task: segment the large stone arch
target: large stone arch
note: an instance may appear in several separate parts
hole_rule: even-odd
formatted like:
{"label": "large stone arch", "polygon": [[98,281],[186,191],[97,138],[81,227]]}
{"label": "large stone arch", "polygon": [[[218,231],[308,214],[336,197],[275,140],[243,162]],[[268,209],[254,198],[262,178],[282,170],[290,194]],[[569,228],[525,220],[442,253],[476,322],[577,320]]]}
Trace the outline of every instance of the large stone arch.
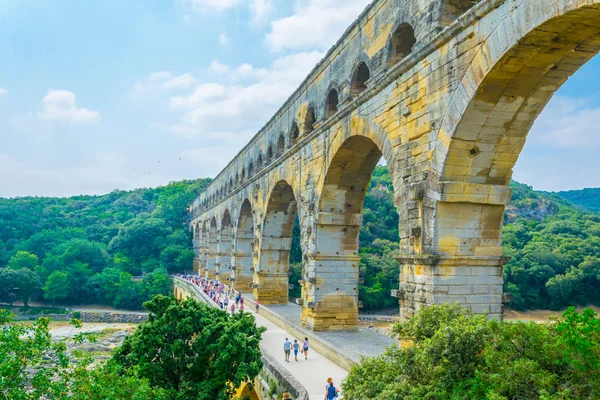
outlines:
{"label": "large stone arch", "polygon": [[214,280],[217,276],[217,264],[218,242],[218,235],[217,222],[216,217],[213,216],[210,221],[209,227],[208,238],[208,253],[207,258],[206,277]]}
{"label": "large stone arch", "polygon": [[194,251],[193,270],[194,273],[198,273],[200,266],[201,244],[201,225],[198,221],[197,223],[191,225],[193,238],[193,249]]}
{"label": "large stone arch", "polygon": [[253,265],[254,245],[255,241],[254,234],[254,224],[253,209],[251,203],[248,199],[244,199],[240,208],[235,232],[234,249],[234,282],[233,286],[237,290],[246,292],[250,291],[253,279]]}
{"label": "large stone arch", "polygon": [[199,267],[198,274],[201,276],[205,276],[207,271],[207,267],[209,248],[209,225],[208,221],[204,220],[197,225],[201,226],[200,230],[199,259]]}
{"label": "large stone arch", "polygon": [[317,190],[319,190],[319,196],[324,185],[325,178],[331,166],[331,163],[334,157],[344,145],[350,137],[358,136],[370,139],[379,149],[390,171],[390,175],[394,183],[394,187],[398,187],[400,182],[397,176],[398,159],[390,138],[385,129],[369,118],[354,115],[347,121],[337,126],[327,148],[326,157],[317,182]]}
{"label": "large stone arch", "polygon": [[368,119],[355,116],[337,130],[327,154],[327,159],[317,185],[319,195],[315,205],[316,223],[313,228],[314,250],[308,256],[303,275],[302,301],[303,305],[302,318],[303,324],[315,330],[349,330],[358,328],[358,278],[359,250],[358,239],[362,218],[362,210],[365,196],[373,171],[383,155],[390,168],[393,180],[396,159],[389,139],[384,130]]}
{"label": "large stone arch", "polygon": [[233,250],[233,245],[232,241],[233,231],[230,210],[226,209],[223,214],[221,221],[221,225],[218,242],[217,263],[217,275],[221,280],[225,280],[231,277],[231,270]]}
{"label": "large stone arch", "polygon": [[525,143],[529,130],[552,96],[573,73],[600,51],[600,2],[557,0],[550,6],[544,0],[522,0],[491,27],[483,23],[479,33],[484,39],[449,101],[448,111],[442,122],[432,167],[438,178],[436,185],[437,196],[432,229],[426,233],[433,240],[429,255],[404,259],[402,271],[412,282],[429,281],[429,287],[418,283],[414,292],[405,294],[400,309],[408,317],[422,305],[441,302],[458,301],[477,313],[486,313],[493,318],[502,318],[502,266],[506,260],[502,257],[502,231],[504,210],[511,197],[509,184],[514,166]]}
{"label": "large stone arch", "polygon": [[260,254],[259,263],[254,275],[254,297],[258,299],[264,304],[284,304],[288,302],[288,283],[289,255],[291,248],[293,226],[298,207],[293,187],[286,180],[280,180],[274,186],[269,195],[266,205],[260,240]]}

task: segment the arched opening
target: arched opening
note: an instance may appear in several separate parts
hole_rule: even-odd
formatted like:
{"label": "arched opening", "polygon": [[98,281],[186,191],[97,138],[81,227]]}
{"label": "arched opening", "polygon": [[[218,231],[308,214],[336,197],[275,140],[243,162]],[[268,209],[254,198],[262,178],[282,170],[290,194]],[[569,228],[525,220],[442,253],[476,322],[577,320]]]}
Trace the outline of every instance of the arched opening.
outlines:
{"label": "arched opening", "polygon": [[441,24],[443,28],[449,25],[453,22],[459,17],[470,9],[474,5],[479,1],[477,0],[444,0],[441,11]]}
{"label": "arched opening", "polygon": [[288,277],[293,228],[297,210],[297,204],[292,187],[286,181],[279,181],[272,190],[268,203],[262,230],[259,271],[255,271],[254,281],[258,286],[254,291],[255,298],[259,299],[262,304],[286,304],[288,300]]}
{"label": "arched opening", "polygon": [[206,276],[207,271],[207,267],[209,248],[209,229],[208,222],[205,220],[202,224],[200,241],[199,264],[199,269],[198,274],[201,276]]}
{"label": "arched opening", "polygon": [[245,199],[241,206],[236,233],[234,251],[234,289],[246,292],[250,291],[253,279],[253,254],[254,228],[252,208],[248,199]]}
{"label": "arched opening", "polygon": [[[385,301],[397,305],[397,301],[391,297],[391,290],[398,287],[398,264],[394,261],[391,253],[398,250],[398,217],[393,201],[394,188],[386,167],[376,167],[383,155],[376,143],[364,136],[352,136],[345,140],[333,156],[324,178],[316,216],[316,256],[309,258],[309,265],[304,267],[302,295],[303,299],[302,323],[309,328],[316,330],[357,330],[359,301],[366,302],[369,308],[381,307]],[[365,227],[365,235],[359,238],[363,218],[362,214],[371,180],[373,184],[368,200],[370,207],[387,207],[391,219],[385,221],[375,218],[371,210],[367,216],[370,223]],[[370,291],[359,286],[359,271],[361,278],[377,289]],[[368,249],[368,255],[362,256],[360,252],[361,244]],[[378,237],[389,230],[394,235]],[[383,297],[382,291],[387,291]]]}
{"label": "arched opening", "polygon": [[246,178],[246,169],[244,168],[242,168],[241,175],[241,181],[242,183],[245,182]]}
{"label": "arched opening", "polygon": [[273,149],[271,145],[269,145],[267,153],[267,159],[266,161],[267,165],[270,164],[273,160],[274,152],[273,154]]}
{"label": "arched opening", "polygon": [[414,31],[411,25],[407,23],[400,24],[392,35],[390,40],[388,62],[390,67],[396,64],[410,54],[416,42],[416,39]]}
{"label": "arched opening", "polygon": [[279,137],[277,147],[277,157],[278,157],[282,156],[285,150],[285,139],[282,133]]}
{"label": "arched opening", "polygon": [[218,237],[217,222],[215,217],[213,217],[210,224],[210,228],[208,238],[208,251],[207,260],[206,277],[211,279],[215,279],[217,275],[217,263],[218,241]]}
{"label": "arched opening", "polygon": [[252,178],[254,175],[254,171],[253,164],[251,161],[248,166],[248,179]]}
{"label": "arched opening", "polygon": [[353,74],[351,86],[351,94],[355,96],[359,94],[367,88],[366,82],[370,79],[370,72],[368,67],[365,62],[360,62],[355,69]]}
{"label": "arched opening", "polygon": [[298,126],[296,122],[294,122],[291,127],[289,136],[290,140],[290,146],[292,146],[296,144],[298,137],[299,139],[299,134],[300,134]]}
{"label": "arched opening", "polygon": [[[200,222],[193,225],[193,246],[194,250],[193,271],[196,274],[198,274],[200,262],[201,228]],[[187,271],[182,271],[185,272]]]}
{"label": "arched opening", "polygon": [[314,125],[316,122],[316,116],[315,112],[314,107],[308,107],[306,115],[304,121],[303,128],[303,132],[305,135],[308,134],[314,130]]}
{"label": "arched opening", "polygon": [[240,183],[239,178],[239,173],[236,173],[235,182],[235,184],[236,188],[239,184]]}
{"label": "arched opening", "polygon": [[263,167],[263,159],[262,154],[259,154],[257,161],[257,173],[261,171],[262,171]]}
{"label": "arched opening", "polygon": [[232,231],[231,216],[228,209],[224,213],[221,225],[221,232],[219,236],[219,245],[217,257],[217,269],[216,276],[222,280],[229,278],[231,277],[229,273],[231,270],[233,250],[232,245]]}
{"label": "arched opening", "polygon": [[339,102],[338,97],[338,93],[336,89],[331,89],[328,94],[327,98],[326,109],[326,117],[329,118],[333,116],[338,110],[338,104]]}

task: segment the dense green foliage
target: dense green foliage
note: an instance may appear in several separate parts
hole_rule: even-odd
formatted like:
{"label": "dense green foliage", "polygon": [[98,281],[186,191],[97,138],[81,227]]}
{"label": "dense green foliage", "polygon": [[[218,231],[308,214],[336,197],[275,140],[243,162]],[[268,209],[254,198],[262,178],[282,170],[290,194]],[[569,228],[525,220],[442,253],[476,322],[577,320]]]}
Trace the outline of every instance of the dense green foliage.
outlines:
{"label": "dense green foliage", "polygon": [[595,212],[600,212],[600,188],[586,188],[582,190],[562,191],[557,193],[557,195],[573,203]]}
{"label": "dense green foliage", "polygon": [[[126,308],[140,308],[143,302],[158,293],[168,294],[168,287],[164,284],[166,273],[191,271],[194,256],[191,244],[191,235],[187,228],[187,207],[208,184],[210,179],[174,183],[154,189],[141,189],[129,192],[116,191],[104,196],[80,196],[68,198],[30,198],[0,199],[0,287],[0,300],[12,302],[16,294],[23,300],[41,295],[41,288],[45,288],[44,297],[49,300],[64,300],[70,303],[97,303]],[[14,278],[7,269],[22,271],[20,285],[14,284]],[[143,274],[149,274],[141,281],[132,278]],[[51,293],[56,288],[61,295]]]}
{"label": "dense green foliage", "polygon": [[149,320],[141,325],[133,335],[127,338],[114,355],[114,361],[127,370],[134,370],[137,376],[148,380],[153,387],[165,389],[171,399],[189,399],[224,400],[232,398],[235,387],[239,387],[242,383],[253,380],[259,373],[262,367],[261,355],[259,345],[264,328],[257,327],[253,316],[248,313],[239,313],[229,316],[227,312],[190,299],[181,301],[171,297],[157,296],[143,305],[150,311]]}
{"label": "dense green foliage", "polygon": [[394,326],[394,332],[404,345],[400,348],[392,347],[379,357],[365,359],[352,368],[343,386],[345,397],[356,400],[399,399],[413,400],[478,399],[533,399],[597,399],[600,395],[600,320],[590,308],[579,314],[572,308],[565,312],[562,319],[548,324],[524,323],[508,323],[489,321],[483,316],[473,316],[456,305],[445,305],[424,308],[410,321]]}
{"label": "dense green foliage", "polygon": [[[89,369],[92,360],[86,358],[73,362],[66,353],[66,341],[82,342],[85,338],[81,334],[59,341],[53,341],[48,328],[49,319],[41,318],[32,325],[12,322],[11,317],[6,310],[0,310],[0,374],[0,398],[15,400],[61,399],[72,400],[107,399],[128,399],[135,400],[142,399],[155,400],[167,398],[164,390],[151,388],[148,381],[120,368],[111,362]],[[72,324],[78,327],[82,324],[73,320]]]}
{"label": "dense green foliage", "polygon": [[361,259],[359,263],[359,273],[362,283],[359,287],[359,298],[362,302],[364,310],[369,311],[389,307],[397,307],[398,300],[390,295],[392,289],[397,289],[399,284],[399,264],[394,257],[399,251],[398,215],[393,200],[394,188],[388,170],[386,166],[377,166],[374,171],[365,198],[363,210],[363,219],[359,238]]}
{"label": "dense green foliage", "polygon": [[535,201],[538,206],[544,202],[548,205],[543,207],[554,211],[531,219],[531,211],[516,216],[511,223],[505,226],[503,234],[504,254],[511,259],[504,268],[506,292],[513,294],[514,298],[510,305],[518,309],[560,309],[570,305],[600,305],[600,215],[582,210],[553,195],[536,192],[526,185],[513,183],[513,203]]}

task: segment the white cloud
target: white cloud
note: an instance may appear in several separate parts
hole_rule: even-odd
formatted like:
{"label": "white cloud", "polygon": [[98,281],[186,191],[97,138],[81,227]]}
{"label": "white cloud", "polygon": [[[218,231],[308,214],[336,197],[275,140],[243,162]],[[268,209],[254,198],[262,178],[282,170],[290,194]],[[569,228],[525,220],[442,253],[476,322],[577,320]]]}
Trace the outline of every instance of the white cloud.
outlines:
{"label": "white cloud", "polygon": [[0,87],[0,96],[7,95],[8,93],[7,89]]}
{"label": "white cloud", "polygon": [[235,6],[239,4],[242,0],[190,0],[190,5],[194,11],[199,11],[212,10],[221,11],[226,10]]}
{"label": "white cloud", "polygon": [[225,93],[226,89],[222,84],[216,83],[208,83],[199,85],[191,95],[185,96],[177,96],[170,99],[170,106],[173,108],[188,109],[197,107],[204,104],[205,102],[209,102],[222,97]]}
{"label": "white cloud", "polygon": [[193,75],[189,73],[185,73],[175,77],[171,72],[163,71],[159,71],[151,74],[146,78],[137,82],[130,93],[135,97],[145,98],[146,96],[158,93],[167,93],[192,87],[197,83]]}
{"label": "white cloud", "polygon": [[76,98],[74,93],[66,90],[49,90],[47,95],[42,100],[42,109],[38,114],[39,118],[45,120],[76,123],[93,123],[99,121],[100,117],[99,112],[76,106]]}
{"label": "white cloud", "polygon": [[249,0],[249,5],[252,16],[253,24],[260,24],[266,22],[272,14],[274,10],[273,4],[271,0]]}
{"label": "white cloud", "polygon": [[223,64],[215,63],[209,69],[215,73],[215,82],[205,83],[198,86],[194,92],[186,96],[176,96],[171,98],[169,102],[171,109],[184,111],[181,120],[176,124],[179,133],[186,127],[186,136],[192,136],[192,131],[198,138],[213,132],[232,131],[236,132],[259,129],[283,103],[322,57],[320,52],[294,54],[277,59],[267,68],[258,68],[245,64],[234,68]]}
{"label": "white cloud", "polygon": [[220,63],[217,61],[213,61],[208,69],[208,71],[213,78],[220,81],[240,81],[264,78],[269,72],[267,68],[256,68],[247,63],[242,64],[235,68],[225,64]]}
{"label": "white cloud", "polygon": [[271,21],[271,31],[266,38],[267,43],[273,51],[278,52],[290,49],[314,49],[325,50],[331,47],[346,29],[358,16],[372,0],[346,0],[342,3],[338,0],[300,0],[296,5],[294,15]]}
{"label": "white cloud", "polygon": [[528,136],[528,144],[559,148],[600,148],[600,143],[598,139],[600,123],[600,107],[590,106],[588,100],[561,96],[555,96],[546,107],[537,120]]}
{"label": "white cloud", "polygon": [[227,34],[225,33],[221,33],[219,36],[219,44],[224,47],[227,47],[229,44],[229,39]]}
{"label": "white cloud", "polygon": [[66,167],[36,166],[28,162],[22,162],[5,153],[0,153],[0,181],[4,182],[0,190],[0,197],[33,196],[69,196],[83,194],[100,194],[107,193],[117,188],[122,189],[146,186],[150,183],[156,186],[157,182],[138,182],[132,177],[126,177],[123,171],[123,161],[116,157],[109,155],[90,156],[91,160],[83,165],[75,165]]}
{"label": "white cloud", "polygon": [[237,6],[243,5],[247,6],[252,16],[252,24],[261,24],[268,21],[274,10],[273,0],[188,0],[187,4],[194,12],[203,13],[216,11],[217,12],[222,12],[233,8]]}

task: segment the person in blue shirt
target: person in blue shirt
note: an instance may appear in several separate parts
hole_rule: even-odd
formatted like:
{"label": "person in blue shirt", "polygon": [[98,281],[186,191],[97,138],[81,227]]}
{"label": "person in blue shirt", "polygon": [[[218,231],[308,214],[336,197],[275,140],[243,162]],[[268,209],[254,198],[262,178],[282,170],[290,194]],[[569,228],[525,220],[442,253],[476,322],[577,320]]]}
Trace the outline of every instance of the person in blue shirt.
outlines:
{"label": "person in blue shirt", "polygon": [[295,357],[295,360],[297,363],[298,359],[298,354],[300,346],[300,345],[296,339],[294,339],[293,348],[294,353]]}
{"label": "person in blue shirt", "polygon": [[285,361],[289,363],[289,359],[291,350],[292,344],[286,336],[285,340],[284,345]]}
{"label": "person in blue shirt", "polygon": [[336,399],[340,396],[339,395],[340,390],[334,386],[332,378],[328,378],[327,381],[326,387],[325,398],[324,400],[331,400]]}

